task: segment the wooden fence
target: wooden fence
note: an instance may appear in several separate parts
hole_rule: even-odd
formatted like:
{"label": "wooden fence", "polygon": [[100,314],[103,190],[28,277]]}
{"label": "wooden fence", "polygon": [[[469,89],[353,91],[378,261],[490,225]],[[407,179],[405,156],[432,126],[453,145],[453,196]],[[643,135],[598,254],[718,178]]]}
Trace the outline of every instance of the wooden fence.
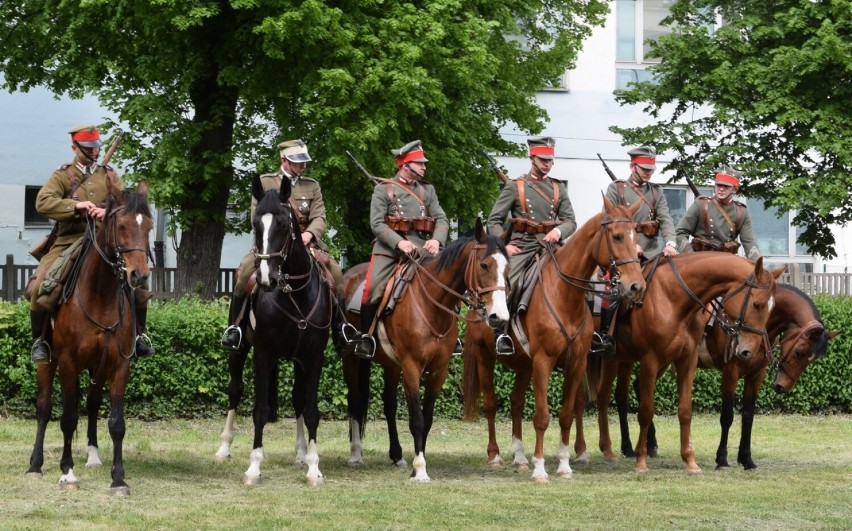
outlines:
{"label": "wooden fence", "polygon": [[[810,295],[821,293],[852,296],[852,274],[844,273],[814,273],[802,272],[793,266],[790,271],[781,276],[780,281],[797,287]],[[28,280],[38,266],[32,265],[15,265],[13,255],[8,254],[4,265],[0,270],[0,300],[15,301],[22,297]],[[162,300],[174,299],[175,276],[176,268],[152,268],[151,288],[155,299]],[[231,296],[235,279],[235,269],[220,269],[217,281],[216,297]]]}

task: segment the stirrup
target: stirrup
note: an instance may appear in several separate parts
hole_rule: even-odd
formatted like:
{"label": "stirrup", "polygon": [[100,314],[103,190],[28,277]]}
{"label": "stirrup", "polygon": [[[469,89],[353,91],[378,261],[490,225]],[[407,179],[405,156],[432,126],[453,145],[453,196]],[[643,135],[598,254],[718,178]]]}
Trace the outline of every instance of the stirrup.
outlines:
{"label": "stirrup", "polygon": [[456,343],[452,352],[452,356],[461,356],[463,353],[463,345],[459,337],[457,339]]}
{"label": "stirrup", "polygon": [[364,334],[364,336],[359,339],[354,351],[354,354],[361,359],[370,360],[375,356],[376,342],[373,336]]}
{"label": "stirrup", "polygon": [[[240,327],[236,325],[230,325],[225,331],[222,337],[221,343],[223,347],[231,350],[238,351],[242,342],[242,331]],[[235,345],[228,341],[231,334],[234,329],[237,333],[237,341]]]}
{"label": "stirrup", "polygon": [[497,338],[495,342],[495,349],[498,356],[509,356],[514,355],[515,351],[513,342],[510,336],[506,334],[500,334]]}
{"label": "stirrup", "polygon": [[603,360],[613,360],[616,354],[616,347],[614,338],[608,335],[602,334],[595,330],[592,337],[592,342],[590,352],[593,354],[598,354]]}
{"label": "stirrup", "polygon": [[[50,362],[52,351],[49,343],[41,338],[37,338],[34,342],[31,351],[31,363],[37,366],[49,364]],[[47,352],[47,357],[41,356],[36,357],[36,350],[43,346]]]}
{"label": "stirrup", "polygon": [[[153,342],[147,334],[143,333],[136,336],[135,341],[135,347],[136,357],[141,358],[151,356],[155,354],[156,352],[153,346]],[[140,344],[144,345],[147,349],[147,352],[143,354],[140,353],[140,349],[138,348]]]}
{"label": "stirrup", "polygon": [[349,344],[359,339],[361,332],[354,326],[347,322],[342,325],[340,332],[345,343]]}

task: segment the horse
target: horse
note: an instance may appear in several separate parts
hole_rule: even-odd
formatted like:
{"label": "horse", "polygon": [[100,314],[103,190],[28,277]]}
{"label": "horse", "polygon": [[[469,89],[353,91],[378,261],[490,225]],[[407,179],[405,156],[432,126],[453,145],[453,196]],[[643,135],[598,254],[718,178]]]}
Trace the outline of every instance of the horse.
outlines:
{"label": "horse", "polygon": [[[323,273],[317,260],[306,246],[302,245],[299,223],[289,202],[293,186],[289,179],[283,179],[279,190],[264,191],[259,179],[254,179],[252,193],[258,202],[253,221],[257,268],[257,289],[252,292],[251,301],[253,324],[247,338],[254,348],[253,361],[255,396],[253,411],[254,437],[249,466],[243,477],[244,484],[255,485],[261,483],[261,465],[265,458],[263,447],[263,430],[272,413],[270,404],[276,404],[278,368],[280,360],[291,360],[294,364],[293,405],[297,419],[297,464],[308,464],[306,479],[309,486],[320,486],[325,482],[319,467],[317,436],[319,421],[318,396],[320,379],[334,306],[333,286],[330,276]],[[234,368],[238,369],[240,383],[245,356],[235,355],[229,359],[231,370],[230,402],[233,407],[228,412],[217,457],[226,458],[230,456],[230,444],[233,440],[233,425],[241,392],[241,385],[235,385]],[[307,441],[304,431],[307,427]]]}
{"label": "horse", "polygon": [[[464,352],[463,393],[466,417],[471,418],[478,409],[477,399],[482,390],[489,431],[488,464],[501,464],[495,431],[496,401],[493,379],[496,359],[515,371],[516,378],[512,393],[512,423],[513,441],[511,450],[515,455],[515,464],[522,468],[528,467],[523,448],[521,426],[524,394],[532,380],[535,401],[534,426],[536,434],[532,479],[538,482],[549,481],[544,458],[544,436],[550,420],[547,397],[549,377],[557,364],[564,374],[563,400],[559,415],[561,438],[558,454],[559,465],[557,475],[563,478],[571,477],[568,446],[575,396],[584,376],[593,332],[590,312],[585,301],[588,280],[597,268],[604,267],[612,273],[614,289],[619,289],[627,300],[635,300],[642,293],[645,285],[638,262],[633,216],[640,203],[628,208],[616,205],[604,196],[604,208],[577,230],[563,247],[555,251],[551,249],[542,261],[526,312],[518,313],[519,325],[529,343],[528,354],[519,349],[511,356],[496,356],[493,334],[477,325],[467,327]],[[512,326],[512,335],[515,346],[521,345],[518,328]]]}
{"label": "horse", "polygon": [[[409,415],[409,427],[414,443],[414,455],[411,479],[417,482],[429,482],[425,454],[426,441],[432,425],[434,406],[448,373],[449,360],[457,340],[458,305],[463,301],[480,316],[466,320],[483,320],[493,327],[501,326],[509,317],[505,294],[508,262],[504,239],[487,234],[480,219],[476,223],[474,237],[462,237],[452,242],[435,257],[423,258],[420,262],[411,260],[412,275],[392,312],[381,317],[377,327],[377,349],[373,360],[364,360],[350,354],[344,356],[342,362],[348,391],[347,396],[350,425],[350,465],[363,464],[362,443],[366,424],[371,362],[376,362],[383,367],[383,401],[389,436],[389,457],[396,466],[403,467],[407,465],[403,457],[396,424],[397,389],[402,378]],[[367,269],[366,264],[359,264],[344,273],[344,286],[347,302],[359,295],[358,286],[363,282]],[[349,310],[347,320],[358,327],[360,317]],[[426,380],[422,402],[420,396],[420,378]],[[463,295],[467,290],[471,297]]]}
{"label": "horse", "polygon": [[[705,332],[704,348],[699,347],[699,368],[722,371],[722,408],[720,419],[722,430],[716,457],[716,470],[729,468],[727,452],[729,430],[733,421],[737,380],[744,379],[742,406],[742,428],[737,460],[746,471],[757,468],[751,454],[751,435],[757,397],[768,369],[775,372],[772,387],[778,393],[789,393],[803,372],[810,363],[826,355],[828,344],[840,332],[826,330],[820,314],[812,300],[798,288],[784,284],[777,284],[775,302],[767,324],[769,344],[778,346],[770,350],[765,349],[746,360],[726,355],[727,335],[722,327],[714,323],[709,333]],[[627,387],[633,364],[628,362],[619,365],[616,389],[616,402],[621,428],[621,452],[628,457],[634,457],[627,420]],[[653,422],[649,428],[648,443],[649,455],[655,456],[657,444]],[[579,431],[574,448],[585,448],[585,441],[581,441]],[[700,320],[707,321],[698,312],[695,318]]]}
{"label": "horse", "polygon": [[136,334],[134,289],[146,287],[150,271],[148,263],[148,238],[153,226],[150,208],[147,202],[148,184],[141,182],[137,191],[123,190],[110,179],[103,221],[98,228],[90,217],[79,255],[71,273],[72,277],[65,285],[67,300],[58,307],[53,318],[52,349],[51,363],[37,367],[37,433],[26,476],[42,478],[45,430],[52,414],[53,381],[58,370],[63,410],[60,422],[64,441],[60,465],[60,487],[67,490],[79,489],[79,481],[73,472],[72,440],[78,424],[80,395],[79,374],[86,369],[90,373],[87,406],[88,423],[87,467],[99,466],[97,434],[97,421],[103,398],[103,386],[109,384],[110,408],[108,426],[113,445],[113,459],[110,492],[116,496],[128,496],[131,490],[125,481],[123,457],[123,442],[125,434],[124,397],[130,374],[130,359],[135,354]]}
{"label": "horse", "polygon": [[[743,359],[754,357],[762,348],[768,348],[766,325],[771,311],[775,304],[776,280],[785,269],[764,270],[762,257],[755,262],[728,253],[701,252],[654,260],[645,266],[648,288],[641,303],[619,316],[615,331],[618,348],[615,360],[603,363],[601,380],[597,387],[598,420],[600,432],[600,447],[606,460],[614,460],[609,435],[607,413],[612,384],[619,363],[640,362],[640,399],[639,412],[640,432],[635,451],[635,472],[647,472],[648,436],[654,413],[654,393],[657,380],[671,364],[677,373],[678,415],[680,424],[681,456],[689,474],[701,474],[691,443],[692,387],[697,361],[696,349],[704,328],[703,321],[695,317],[709,302],[720,297],[724,310],[714,310],[714,318],[724,330],[733,355]],[[727,315],[737,315],[736,321],[731,323]]]}

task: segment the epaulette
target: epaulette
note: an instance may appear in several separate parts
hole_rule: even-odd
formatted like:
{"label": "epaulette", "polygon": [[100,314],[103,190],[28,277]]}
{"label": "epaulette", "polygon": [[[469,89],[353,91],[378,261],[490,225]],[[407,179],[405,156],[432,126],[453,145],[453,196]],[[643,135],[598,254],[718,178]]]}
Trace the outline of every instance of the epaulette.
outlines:
{"label": "epaulette", "polygon": [[63,164],[58,167],[56,171],[63,171],[67,168],[71,166],[71,164]]}
{"label": "epaulette", "polygon": [[747,207],[746,203],[743,202],[736,199],[734,199],[733,202],[741,206],[746,207]]}
{"label": "epaulette", "polygon": [[262,174],[258,177],[261,179],[268,178],[274,178],[279,177],[279,174],[277,173],[271,173],[269,174]]}
{"label": "epaulette", "polygon": [[315,178],[304,176],[300,176],[299,179],[302,180],[313,182],[317,182]]}

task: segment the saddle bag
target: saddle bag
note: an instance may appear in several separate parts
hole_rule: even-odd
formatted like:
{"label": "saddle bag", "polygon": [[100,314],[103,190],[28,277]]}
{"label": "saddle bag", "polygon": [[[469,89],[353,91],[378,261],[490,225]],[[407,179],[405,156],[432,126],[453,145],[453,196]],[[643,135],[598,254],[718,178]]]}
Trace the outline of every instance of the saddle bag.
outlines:
{"label": "saddle bag", "polygon": [[39,261],[47,254],[55,243],[58,236],[58,224],[54,224],[53,229],[42,240],[29,250],[29,254]]}
{"label": "saddle bag", "polygon": [[658,235],[659,231],[660,224],[658,220],[646,220],[636,224],[636,231],[650,238],[654,238]]}
{"label": "saddle bag", "polygon": [[721,251],[723,246],[713,241],[697,237],[693,237],[691,244],[692,249],[696,252],[713,251]]}

